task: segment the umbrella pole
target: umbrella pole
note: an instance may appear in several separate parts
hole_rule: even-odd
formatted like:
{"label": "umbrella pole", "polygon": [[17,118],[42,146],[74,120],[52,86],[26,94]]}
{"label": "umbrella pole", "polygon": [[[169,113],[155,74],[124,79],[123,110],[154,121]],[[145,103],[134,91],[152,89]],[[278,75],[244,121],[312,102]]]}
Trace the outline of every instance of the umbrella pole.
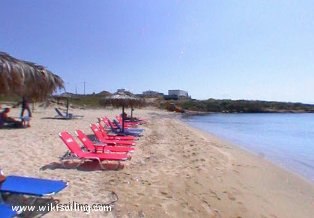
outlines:
{"label": "umbrella pole", "polygon": [[133,107],[131,107],[131,122],[133,119]]}
{"label": "umbrella pole", "polygon": [[66,116],[68,116],[69,106],[69,99],[67,97],[66,104],[67,107]]}
{"label": "umbrella pole", "polygon": [[125,116],[124,113],[124,104],[122,107],[122,133],[124,133],[124,121],[125,117],[123,116]]}

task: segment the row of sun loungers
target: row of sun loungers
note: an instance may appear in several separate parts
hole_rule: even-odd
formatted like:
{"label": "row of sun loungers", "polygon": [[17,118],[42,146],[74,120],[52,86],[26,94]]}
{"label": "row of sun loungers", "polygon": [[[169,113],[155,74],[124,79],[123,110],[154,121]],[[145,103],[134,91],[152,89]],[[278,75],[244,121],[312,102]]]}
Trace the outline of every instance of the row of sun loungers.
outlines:
{"label": "row of sun loungers", "polygon": [[[116,169],[120,169],[124,165],[120,163],[131,159],[131,155],[135,150],[134,146],[136,141],[142,135],[143,129],[133,128],[129,130],[129,128],[125,128],[126,132],[116,131],[112,131],[120,128],[119,127],[120,123],[117,121],[113,123],[106,117],[99,118],[99,123],[91,124],[90,127],[95,136],[96,141],[92,141],[84,132],[80,130],[76,130],[75,133],[77,137],[82,144],[81,146],[76,140],[70,133],[66,131],[62,131],[59,135],[62,140],[69,150],[61,159],[64,166],[66,162],[79,160],[76,166],[76,168],[87,161],[97,161],[101,169],[106,169],[106,164],[102,163],[114,162],[118,164]],[[131,126],[136,126],[134,122]],[[107,130],[112,129],[111,133]],[[130,131],[133,134],[129,134]]]}
{"label": "row of sun loungers", "polygon": [[[106,168],[103,162],[114,162],[118,163],[117,170],[124,166],[120,163],[131,159],[131,155],[135,150],[135,146],[136,142],[143,132],[143,130],[136,127],[146,122],[142,121],[132,121],[126,122],[125,132],[121,132],[121,124],[118,116],[114,123],[106,117],[102,117],[97,124],[91,124],[90,127],[97,141],[92,141],[82,130],[76,130],[75,133],[82,145],[80,145],[70,133],[66,131],[59,132],[59,135],[61,139],[67,147],[68,151],[61,159],[62,163],[66,162],[66,161],[79,160],[79,163],[75,166],[77,167],[86,161],[97,161],[102,170]],[[0,217],[4,218],[17,216],[19,212],[12,210],[12,206],[6,203],[2,197],[3,195],[14,194],[16,195],[31,196],[34,200],[28,204],[32,205],[35,204],[37,199],[45,197],[51,197],[64,189],[68,186],[67,182],[63,181],[34,178],[10,175],[6,177],[4,181],[0,183]]]}

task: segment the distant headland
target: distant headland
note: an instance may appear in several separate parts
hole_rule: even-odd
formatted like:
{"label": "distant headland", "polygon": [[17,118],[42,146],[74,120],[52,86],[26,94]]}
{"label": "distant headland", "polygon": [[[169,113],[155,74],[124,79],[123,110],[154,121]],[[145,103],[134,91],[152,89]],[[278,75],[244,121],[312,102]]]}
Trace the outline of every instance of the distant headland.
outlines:
{"label": "distant headland", "polygon": [[214,99],[203,100],[187,99],[184,100],[172,101],[165,101],[162,103],[165,108],[169,108],[174,107],[168,105],[173,105],[184,112],[194,113],[205,112],[211,112],[234,113],[314,113],[314,104],[308,104],[288,102],[265,101],[253,100],[232,100],[226,99],[224,100]]}

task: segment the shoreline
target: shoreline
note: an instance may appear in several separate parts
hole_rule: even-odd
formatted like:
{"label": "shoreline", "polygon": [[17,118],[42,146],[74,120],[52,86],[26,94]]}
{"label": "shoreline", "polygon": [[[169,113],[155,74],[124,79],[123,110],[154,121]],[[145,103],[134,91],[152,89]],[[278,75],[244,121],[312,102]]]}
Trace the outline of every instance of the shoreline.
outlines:
{"label": "shoreline", "polygon": [[254,112],[225,112],[221,111],[217,112],[213,112],[197,111],[190,111],[188,110],[183,113],[180,114],[184,117],[185,116],[205,115],[214,114],[313,114],[314,112],[304,111],[290,110],[292,111],[272,111]]}
{"label": "shoreline", "polygon": [[257,151],[253,149],[252,150],[248,148],[243,144],[239,143],[235,143],[231,140],[226,137],[216,134],[213,132],[207,131],[192,125],[185,121],[185,117],[180,117],[179,119],[190,127],[194,129],[198,130],[204,133],[205,134],[209,134],[210,137],[212,137],[229,144],[236,148],[240,149],[248,153],[257,157],[257,158],[261,158],[271,163],[275,166],[280,168],[281,169],[293,174],[307,181],[312,184],[314,184],[314,178],[310,177],[308,177],[304,175],[298,171],[288,167],[283,164],[279,161],[275,159],[268,158],[267,155],[264,157],[263,153],[261,154]]}
{"label": "shoreline", "polygon": [[[280,165],[265,157],[248,149],[247,149],[239,144],[235,143],[234,143],[230,140],[222,136],[220,136],[212,132],[207,131],[197,127],[192,127],[194,126],[190,125],[184,121],[182,120],[178,120],[181,122],[186,125],[190,128],[194,129],[195,131],[199,131],[211,138],[220,143],[228,144],[229,145],[233,147],[234,149],[238,149],[246,153],[264,161],[268,162],[274,166],[275,167],[279,168],[279,169],[284,171],[297,177],[312,185],[314,185],[314,180],[312,181],[311,179],[299,174],[296,172],[290,169]],[[178,118],[181,119],[183,118]]]}
{"label": "shoreline", "polygon": [[[262,171],[259,173],[266,173],[266,171],[275,171],[270,173],[272,177],[274,176],[278,178],[268,178],[275,181],[274,183],[275,185],[280,185],[284,186],[289,184],[290,188],[288,190],[284,188],[288,195],[294,195],[288,191],[291,190],[298,190],[299,193],[305,193],[308,191],[313,194],[308,195],[309,199],[308,209],[314,212],[314,183],[310,180],[290,170],[276,164],[269,160],[241,147],[241,146],[233,143],[227,139],[221,137],[214,134],[190,125],[179,119],[182,124],[185,125],[197,134],[206,138],[209,139],[214,146],[218,146],[219,149],[228,150],[234,158],[232,166],[236,168],[239,166],[244,166],[244,164],[239,164],[243,158],[243,163],[247,164],[249,158],[254,164],[256,168],[261,167]],[[300,215],[296,216],[292,216],[290,212],[284,212],[285,216],[273,216],[276,217],[308,217]],[[269,183],[261,183],[258,185],[265,185],[265,189],[269,189]],[[242,172],[237,169],[232,169],[237,173]],[[245,181],[241,177],[241,182]],[[282,179],[282,181],[278,181],[277,179]],[[284,209],[289,210],[288,207]],[[259,179],[259,176],[255,177]],[[277,182],[281,184],[275,184]]]}
{"label": "shoreline", "polygon": [[[148,124],[142,126],[145,130],[144,135],[137,142],[131,160],[125,163],[125,168],[117,171],[94,169],[90,169],[83,166],[77,169],[60,167],[59,157],[68,150],[58,137],[60,131],[66,130],[73,134],[76,129],[82,129],[85,133],[90,134],[89,124],[96,121],[98,117],[106,115],[111,118],[122,111],[118,109],[71,109],[71,114],[84,115],[84,119],[70,120],[45,119],[55,115],[53,108],[40,108],[34,112],[31,122],[32,128],[12,130],[0,130],[0,154],[4,157],[0,159],[0,166],[4,171],[6,175],[21,175],[52,179],[61,179],[69,182],[69,187],[54,197],[62,203],[66,203],[78,198],[78,203],[104,203],[108,201],[103,197],[109,195],[113,190],[119,197],[119,201],[114,204],[114,211],[107,213],[95,212],[86,217],[148,217],[269,217],[285,218],[310,217],[314,212],[314,185],[308,183],[290,173],[259,157],[235,147],[230,143],[194,128],[180,120],[176,114],[153,108],[136,109],[134,115],[149,120]],[[71,217],[85,217],[84,213],[76,211],[68,212],[60,212],[52,211],[44,216],[49,217],[62,216]],[[6,160],[13,156],[17,158],[14,163]],[[19,113],[19,109],[12,109],[12,116]]]}

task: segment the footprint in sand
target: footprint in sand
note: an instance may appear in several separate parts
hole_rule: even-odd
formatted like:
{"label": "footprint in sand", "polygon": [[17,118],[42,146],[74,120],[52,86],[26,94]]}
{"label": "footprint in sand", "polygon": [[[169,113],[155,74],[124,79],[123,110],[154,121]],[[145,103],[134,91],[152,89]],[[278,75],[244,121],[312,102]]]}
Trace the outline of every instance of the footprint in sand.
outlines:
{"label": "footprint in sand", "polygon": [[111,185],[115,184],[115,180],[113,179],[111,179],[108,181],[110,185]]}
{"label": "footprint in sand", "polygon": [[166,192],[164,191],[160,191],[161,194],[167,198],[172,198],[172,196]]}
{"label": "footprint in sand", "polygon": [[235,174],[240,174],[240,172],[236,170],[233,170],[233,172],[237,173]]}
{"label": "footprint in sand", "polygon": [[235,201],[236,199],[236,198],[233,194],[228,192],[227,195],[229,199],[230,200]]}
{"label": "footprint in sand", "polygon": [[198,159],[194,159],[189,163],[193,163],[198,162]]}
{"label": "footprint in sand", "polygon": [[141,196],[145,196],[145,194],[143,193],[138,192],[137,195]]}
{"label": "footprint in sand", "polygon": [[217,194],[216,192],[212,191],[210,191],[211,195],[210,197],[213,197],[217,199],[217,200],[221,200],[221,199]]}
{"label": "footprint in sand", "polygon": [[146,180],[142,180],[144,181],[140,182],[144,185],[149,185],[150,187],[151,184],[152,183]]}

